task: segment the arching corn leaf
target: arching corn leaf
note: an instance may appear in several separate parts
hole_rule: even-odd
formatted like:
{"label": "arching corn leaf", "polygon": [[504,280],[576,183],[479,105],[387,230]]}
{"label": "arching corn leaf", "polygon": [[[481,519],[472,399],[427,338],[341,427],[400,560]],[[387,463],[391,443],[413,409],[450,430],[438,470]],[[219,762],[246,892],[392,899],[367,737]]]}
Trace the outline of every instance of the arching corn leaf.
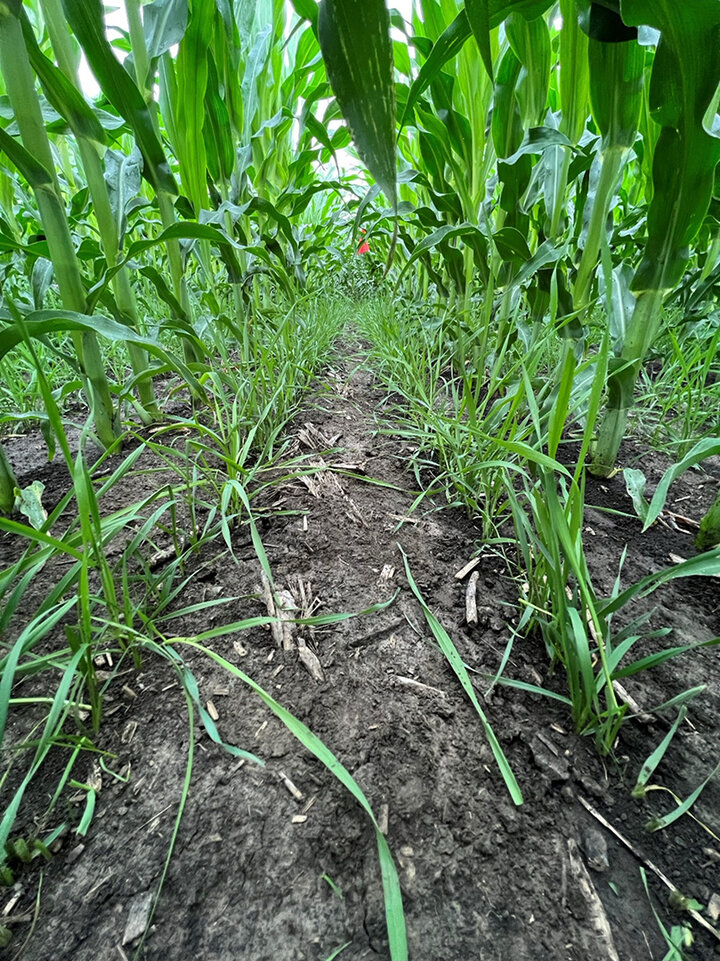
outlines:
{"label": "arching corn leaf", "polygon": [[343,114],[349,124],[359,155],[392,203],[396,204],[396,170],[395,139],[396,113],[392,47],[390,39],[390,19],[384,0],[323,0],[320,6],[318,23],[320,44],[329,79]]}

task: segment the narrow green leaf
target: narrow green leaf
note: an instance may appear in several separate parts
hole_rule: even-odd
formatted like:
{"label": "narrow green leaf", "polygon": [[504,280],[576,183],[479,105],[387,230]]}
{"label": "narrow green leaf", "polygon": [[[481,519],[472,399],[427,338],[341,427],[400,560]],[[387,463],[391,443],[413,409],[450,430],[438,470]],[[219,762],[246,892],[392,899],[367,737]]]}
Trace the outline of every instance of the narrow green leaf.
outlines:
{"label": "narrow green leaf", "polygon": [[664,473],[653,496],[644,519],[644,532],[652,525],[664,508],[670,486],[675,479],[690,468],[710,457],[720,455],[720,438],[706,438],[698,442],[681,461],[675,464]]}
{"label": "narrow green leaf", "polygon": [[683,705],[670,729],[660,743],[645,761],[638,775],[635,786],[631,793],[634,798],[644,797],[649,779],[664,756],[680,724],[687,715],[687,708]]}
{"label": "narrow green leaf", "polygon": [[403,557],[408,584],[421,606],[427,622],[442,651],[479,716],[487,738],[501,774],[513,801],[518,806],[523,803],[523,796],[514,774],[498,740],[488,720],[479,703],[466,668],[451,638],[443,626],[428,607],[411,573],[407,557],[402,547],[397,545]]}
{"label": "narrow green leaf", "polygon": [[718,763],[710,773],[692,793],[674,810],[666,815],[652,819],[645,825],[646,831],[653,832],[664,829],[677,820],[691,808],[707,785],[710,781],[720,769],[720,763]]}
{"label": "narrow green leaf", "polygon": [[645,597],[662,584],[675,579],[693,576],[710,577],[720,575],[720,548],[715,548],[689,559],[652,573],[643,578],[603,605],[599,612],[602,618],[620,609],[632,599]]}
{"label": "narrow green leaf", "polygon": [[363,791],[344,766],[327,746],[311,730],[246,674],[212,650],[204,647],[192,639],[181,642],[201,652],[214,661],[230,674],[238,678],[257,694],[287,728],[314,756],[318,758],[355,798],[369,817],[375,831],[384,889],[386,918],[391,961],[409,961],[402,897],[398,875],[388,844],[380,829],[372,809]]}

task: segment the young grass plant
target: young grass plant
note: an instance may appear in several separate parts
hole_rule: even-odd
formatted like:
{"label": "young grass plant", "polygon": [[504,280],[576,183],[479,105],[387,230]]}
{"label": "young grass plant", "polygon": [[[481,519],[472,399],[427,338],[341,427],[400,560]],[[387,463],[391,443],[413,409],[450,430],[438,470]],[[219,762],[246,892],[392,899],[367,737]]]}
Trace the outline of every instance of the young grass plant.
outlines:
{"label": "young grass plant", "polygon": [[[538,624],[552,658],[562,664],[567,676],[576,727],[581,732],[594,734],[601,753],[610,753],[627,712],[627,705],[619,703],[613,682],[687,651],[692,645],[662,650],[627,664],[623,663],[639,639],[654,636],[642,628],[650,615],[638,615],[618,631],[613,624],[613,616],[636,599],[646,596],[663,583],[679,577],[720,570],[720,552],[714,551],[657,572],[621,591],[619,574],[610,600],[601,601],[594,588],[583,545],[584,509],[583,472],[600,404],[606,362],[602,354],[598,358],[585,421],[582,443],[573,477],[562,464],[549,462],[536,448],[525,451],[528,461],[537,465],[537,481],[524,480],[524,507],[513,488],[508,491],[528,588],[527,602],[534,612],[530,622]],[[549,422],[548,453],[554,458],[570,411],[567,403],[557,405]],[[560,395],[569,401],[574,374],[573,365],[567,365],[561,378]],[[538,448],[543,444],[543,434],[538,429]]]}

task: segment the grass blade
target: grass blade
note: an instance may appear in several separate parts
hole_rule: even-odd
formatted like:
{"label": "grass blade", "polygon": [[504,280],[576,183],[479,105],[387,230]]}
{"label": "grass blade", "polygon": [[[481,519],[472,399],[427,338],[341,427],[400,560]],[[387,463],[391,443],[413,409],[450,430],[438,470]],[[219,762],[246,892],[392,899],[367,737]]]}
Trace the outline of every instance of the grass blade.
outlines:
{"label": "grass blade", "polygon": [[257,694],[288,729],[347,789],[359,803],[370,819],[375,830],[383,882],[387,928],[392,961],[409,961],[402,898],[397,871],[387,842],[379,827],[373,811],[364,793],[348,771],[324,743],[297,718],[247,675],[220,655],[193,640],[183,639],[178,642],[198,650],[213,660],[226,671],[241,680]]}
{"label": "grass blade", "polygon": [[513,801],[518,806],[523,803],[522,793],[513,772],[496,736],[479,703],[466,668],[449,634],[428,607],[411,573],[407,557],[401,546],[398,545],[404,560],[405,570],[410,588],[421,605],[429,626],[440,647],[476,710],[480,718],[494,756]]}

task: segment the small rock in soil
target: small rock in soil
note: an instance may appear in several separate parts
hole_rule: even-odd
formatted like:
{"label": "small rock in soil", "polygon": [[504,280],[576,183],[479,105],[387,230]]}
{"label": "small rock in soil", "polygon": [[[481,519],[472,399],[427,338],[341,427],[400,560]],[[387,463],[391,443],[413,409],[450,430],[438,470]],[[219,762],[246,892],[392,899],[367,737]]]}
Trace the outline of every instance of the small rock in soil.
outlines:
{"label": "small rock in soil", "polygon": [[589,867],[598,872],[603,872],[608,870],[609,864],[606,839],[600,831],[594,828],[588,828],[583,831],[582,838],[582,848],[586,858]]}
{"label": "small rock in soil", "polygon": [[717,894],[713,894],[709,901],[708,908],[708,913],[713,922],[717,922],[720,917],[720,896]]}
{"label": "small rock in soil", "polygon": [[122,944],[124,946],[132,942],[142,935],[147,925],[152,907],[153,899],[153,893],[150,891],[137,895],[131,900],[125,929],[123,937]]}
{"label": "small rock in soil", "polygon": [[549,776],[552,781],[567,781],[569,778],[569,768],[568,761],[563,757],[554,755],[537,736],[532,740],[530,745],[534,761],[536,765],[541,771]]}

